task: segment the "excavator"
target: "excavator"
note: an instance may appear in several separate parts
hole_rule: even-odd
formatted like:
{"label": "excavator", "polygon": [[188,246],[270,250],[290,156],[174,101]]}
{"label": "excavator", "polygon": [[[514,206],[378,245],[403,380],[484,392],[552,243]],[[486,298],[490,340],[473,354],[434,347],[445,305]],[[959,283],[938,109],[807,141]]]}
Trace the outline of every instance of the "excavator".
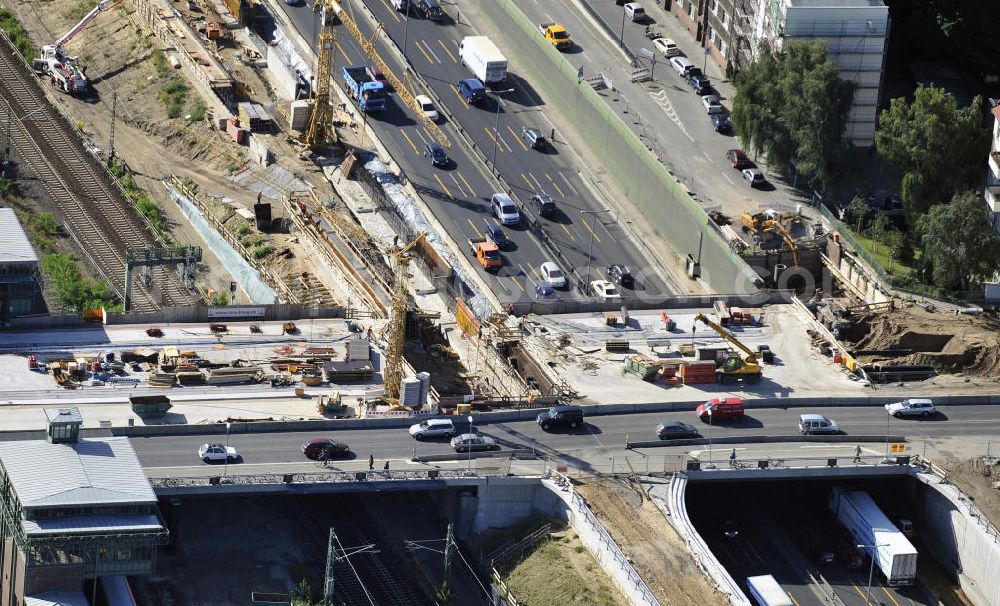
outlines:
{"label": "excavator", "polygon": [[765,238],[770,234],[776,234],[782,238],[792,252],[794,266],[799,266],[798,251],[798,246],[784,225],[782,221],[790,218],[796,220],[801,219],[796,215],[783,215],[773,210],[767,210],[752,214],[747,211],[741,215],[741,222],[743,231],[756,233]]}
{"label": "excavator", "polygon": [[61,90],[66,93],[80,95],[86,92],[89,84],[85,74],[78,64],[78,57],[71,57],[66,55],[63,50],[63,46],[69,42],[95,18],[112,4],[111,0],[102,0],[71,29],[53,43],[42,47],[41,57],[33,60],[32,65],[34,71],[39,74],[48,75],[53,83]]}
{"label": "excavator", "polygon": [[743,355],[732,353],[724,362],[722,366],[716,369],[716,376],[719,383],[734,383],[741,379],[751,383],[760,383],[762,376],[760,363],[761,354],[755,352],[742,343],[729,331],[708,319],[702,312],[695,315],[696,321],[700,321],[720,335],[725,340],[741,351]]}

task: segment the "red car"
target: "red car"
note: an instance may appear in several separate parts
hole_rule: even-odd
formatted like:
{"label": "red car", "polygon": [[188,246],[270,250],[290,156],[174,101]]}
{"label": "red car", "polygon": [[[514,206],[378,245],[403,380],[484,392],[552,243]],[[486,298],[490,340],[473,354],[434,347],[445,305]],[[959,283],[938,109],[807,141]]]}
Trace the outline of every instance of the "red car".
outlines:
{"label": "red car", "polygon": [[708,405],[712,405],[711,418],[713,422],[729,420],[741,420],[745,413],[744,402],[741,398],[733,397],[727,398],[718,398],[710,400],[704,404],[699,405],[696,412],[700,420],[707,423],[710,418]]}
{"label": "red car", "polygon": [[727,150],[726,156],[733,168],[741,170],[746,168],[750,168],[755,166],[753,162],[749,159],[743,151],[738,149]]}
{"label": "red car", "polygon": [[303,443],[302,447],[302,451],[307,458],[314,459],[320,458],[325,451],[327,458],[332,458],[340,456],[346,456],[350,451],[349,447],[346,443],[338,442],[334,440],[325,438],[312,438]]}

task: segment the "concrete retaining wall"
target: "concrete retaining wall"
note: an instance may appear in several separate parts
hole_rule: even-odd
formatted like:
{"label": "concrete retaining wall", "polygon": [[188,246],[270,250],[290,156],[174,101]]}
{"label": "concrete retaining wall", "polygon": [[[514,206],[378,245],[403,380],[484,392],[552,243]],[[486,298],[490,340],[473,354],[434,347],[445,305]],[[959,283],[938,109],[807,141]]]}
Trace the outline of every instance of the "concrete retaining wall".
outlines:
{"label": "concrete retaining wall", "polygon": [[996,580],[1000,565],[1000,537],[981,511],[955,487],[935,475],[918,473],[917,478],[929,486],[921,503],[921,537],[934,549],[936,557],[946,566],[955,569],[961,587],[968,598],[977,606],[1000,606],[1000,584]]}

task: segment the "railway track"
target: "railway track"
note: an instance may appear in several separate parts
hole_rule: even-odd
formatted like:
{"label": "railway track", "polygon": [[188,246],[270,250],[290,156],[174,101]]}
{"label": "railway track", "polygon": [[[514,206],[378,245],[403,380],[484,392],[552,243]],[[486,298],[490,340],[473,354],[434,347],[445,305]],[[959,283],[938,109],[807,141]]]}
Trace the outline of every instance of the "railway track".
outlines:
{"label": "railway track", "polygon": [[[10,125],[10,142],[21,168],[27,168],[37,176],[38,180],[58,209],[59,218],[90,264],[122,300],[125,288],[124,274],[126,250],[162,245],[94,157],[87,152],[68,124],[49,102],[35,77],[26,67],[5,36],[0,39],[0,95],[6,103],[0,104],[0,120]],[[133,285],[132,311],[155,311],[162,307],[192,304],[193,298],[174,271],[166,266],[153,269],[154,281],[163,300],[159,301],[151,289],[138,280]]]}

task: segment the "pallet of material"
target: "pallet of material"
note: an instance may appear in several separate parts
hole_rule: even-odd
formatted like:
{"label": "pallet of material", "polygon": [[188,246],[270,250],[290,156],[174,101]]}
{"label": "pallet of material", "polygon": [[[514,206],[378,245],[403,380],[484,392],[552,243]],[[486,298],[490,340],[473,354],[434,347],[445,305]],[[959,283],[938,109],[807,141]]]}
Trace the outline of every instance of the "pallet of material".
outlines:
{"label": "pallet of material", "polygon": [[731,319],[731,315],[727,304],[723,301],[716,300],[713,304],[713,308],[715,313],[719,319],[719,324],[724,326],[729,324]]}
{"label": "pallet of material", "polygon": [[371,378],[374,374],[372,366],[368,360],[346,361],[337,361],[329,361],[324,364],[324,373],[327,381],[333,383],[337,382],[350,381],[367,380]]}
{"label": "pallet of material", "polygon": [[165,387],[167,388],[172,387],[175,381],[175,377],[173,373],[163,372],[156,372],[149,377],[148,382],[152,387]]}
{"label": "pallet of material", "polygon": [[238,111],[241,125],[245,128],[252,132],[266,132],[272,130],[273,124],[272,119],[265,109],[259,104],[247,102],[240,102],[238,105]]}
{"label": "pallet of material", "polygon": [[716,367],[714,361],[687,361],[680,366],[681,378],[685,385],[704,384],[716,383]]}
{"label": "pallet of material", "polygon": [[195,371],[187,370],[185,371],[179,371],[175,373],[175,377],[178,384],[183,385],[200,385],[205,384],[205,375],[200,371]]}
{"label": "pallet of material", "polygon": [[346,348],[347,360],[370,360],[370,344],[368,340],[364,339],[356,339],[354,340],[347,341]]}

